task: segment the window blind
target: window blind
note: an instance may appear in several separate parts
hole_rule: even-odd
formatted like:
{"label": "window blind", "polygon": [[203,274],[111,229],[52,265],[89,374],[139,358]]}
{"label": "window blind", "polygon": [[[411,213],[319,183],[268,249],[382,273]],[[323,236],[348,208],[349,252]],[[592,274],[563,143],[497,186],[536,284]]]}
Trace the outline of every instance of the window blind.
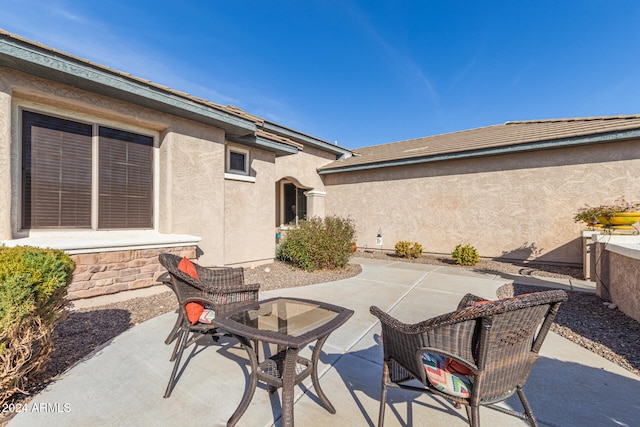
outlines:
{"label": "window blind", "polygon": [[99,173],[98,228],[102,229],[121,228],[153,228],[153,208],[152,199],[153,187],[152,172],[153,138],[124,131],[105,127],[99,127]]}
{"label": "window blind", "polygon": [[22,222],[24,228],[60,228],[64,227],[85,228],[91,227],[91,163],[92,149],[91,144],[92,126],[71,121],[30,112],[23,112],[23,164],[22,185],[23,189],[22,208]]}

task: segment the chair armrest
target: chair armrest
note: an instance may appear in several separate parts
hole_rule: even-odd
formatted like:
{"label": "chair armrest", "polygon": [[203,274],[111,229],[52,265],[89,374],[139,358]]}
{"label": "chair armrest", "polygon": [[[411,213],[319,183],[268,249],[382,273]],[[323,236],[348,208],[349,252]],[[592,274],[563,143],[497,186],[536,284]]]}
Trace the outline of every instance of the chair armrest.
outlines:
{"label": "chair armrest", "polygon": [[458,304],[457,309],[458,310],[472,306],[475,303],[480,301],[484,301],[487,299],[475,295],[470,293],[468,293],[462,298]]}
{"label": "chair armrest", "polygon": [[237,285],[224,287],[213,286],[205,282],[201,282],[201,287],[202,291],[208,294],[215,295],[222,295],[247,292],[256,293],[259,293],[260,284]]}
{"label": "chair armrest", "polygon": [[382,324],[404,334],[421,334],[435,329],[444,326],[450,325],[468,320],[477,316],[473,314],[472,308],[447,313],[413,324],[408,324],[400,321],[375,306],[370,306],[370,313],[377,317]]}

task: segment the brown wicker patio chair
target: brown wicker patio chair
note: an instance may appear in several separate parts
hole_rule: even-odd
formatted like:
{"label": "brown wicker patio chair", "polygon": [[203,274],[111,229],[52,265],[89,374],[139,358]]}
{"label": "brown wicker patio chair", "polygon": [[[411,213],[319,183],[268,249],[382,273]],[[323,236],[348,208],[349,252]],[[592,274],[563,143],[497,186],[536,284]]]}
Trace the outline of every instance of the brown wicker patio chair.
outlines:
{"label": "brown wicker patio chair", "polygon": [[[533,427],[538,425],[522,389],[536,360],[541,346],[562,302],[567,300],[567,293],[559,290],[550,290],[487,302],[481,298],[467,293],[460,302],[457,311],[445,314],[414,324],[404,324],[373,305],[369,311],[381,321],[384,358],[383,362],[382,389],[378,425],[383,426],[388,386],[439,395],[455,403],[457,407],[464,404],[471,427],[480,427],[479,406],[487,406],[528,421]],[[511,397],[516,392],[524,409],[524,414],[492,405]],[[418,379],[424,387],[408,385],[406,381]]]}
{"label": "brown wicker patio chair", "polygon": [[178,301],[178,317],[173,329],[165,341],[168,344],[175,339],[177,340],[170,360],[175,362],[164,397],[169,397],[172,391],[184,349],[209,334],[215,341],[222,332],[212,323],[207,323],[202,317],[192,324],[187,313],[187,304],[193,302],[201,303],[210,310],[209,314],[218,317],[239,306],[252,302],[258,301],[259,284],[244,284],[244,272],[242,268],[223,267],[219,268],[206,268],[193,263],[198,276],[198,280],[178,269],[182,257],[167,253],[161,253],[158,261],[167,269],[167,273],[160,276],[158,280],[164,283],[174,291]]}

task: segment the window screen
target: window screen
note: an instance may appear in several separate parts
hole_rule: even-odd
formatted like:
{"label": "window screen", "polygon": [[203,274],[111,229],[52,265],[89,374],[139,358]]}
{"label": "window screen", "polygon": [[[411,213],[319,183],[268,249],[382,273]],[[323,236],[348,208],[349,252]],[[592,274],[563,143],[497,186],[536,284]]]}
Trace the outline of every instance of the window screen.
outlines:
{"label": "window screen", "polygon": [[234,151],[229,151],[229,169],[235,171],[239,171],[247,173],[246,166],[246,154]]}

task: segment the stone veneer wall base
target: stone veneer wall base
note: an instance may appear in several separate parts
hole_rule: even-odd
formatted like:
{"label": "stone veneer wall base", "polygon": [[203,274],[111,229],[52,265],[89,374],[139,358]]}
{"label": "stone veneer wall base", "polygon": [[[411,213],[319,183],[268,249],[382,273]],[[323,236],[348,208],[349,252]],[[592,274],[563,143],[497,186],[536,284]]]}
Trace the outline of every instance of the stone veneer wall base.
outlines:
{"label": "stone veneer wall base", "polygon": [[193,259],[196,253],[196,245],[188,246],[163,248],[128,250],[70,255],[76,264],[72,282],[68,289],[67,299],[71,301],[80,299],[112,294],[119,292],[161,285],[156,279],[167,270],[159,264],[158,257],[160,253],[166,252]]}

